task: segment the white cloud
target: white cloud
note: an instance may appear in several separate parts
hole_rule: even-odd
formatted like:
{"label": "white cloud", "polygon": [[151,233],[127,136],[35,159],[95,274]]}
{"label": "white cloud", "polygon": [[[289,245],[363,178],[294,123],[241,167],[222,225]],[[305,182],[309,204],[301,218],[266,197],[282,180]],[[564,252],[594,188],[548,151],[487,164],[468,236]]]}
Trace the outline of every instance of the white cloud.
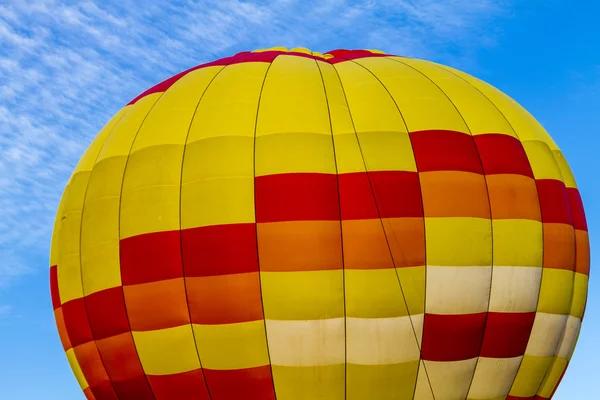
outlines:
{"label": "white cloud", "polygon": [[264,0],[260,1],[220,0],[165,2],[138,2],[122,0],[88,1],[68,5],[55,0],[5,0],[0,6],[0,258],[6,261],[0,264],[0,282],[7,283],[15,277],[39,267],[25,264],[28,253],[45,254],[48,250],[55,209],[68,176],[82,152],[105,122],[125,103],[151,85],[193,65],[244,50],[282,45],[289,47],[300,46],[323,52],[335,48],[378,48],[393,53],[442,60],[457,57],[491,41],[488,24],[508,10],[507,0],[385,0],[379,1],[321,0]]}

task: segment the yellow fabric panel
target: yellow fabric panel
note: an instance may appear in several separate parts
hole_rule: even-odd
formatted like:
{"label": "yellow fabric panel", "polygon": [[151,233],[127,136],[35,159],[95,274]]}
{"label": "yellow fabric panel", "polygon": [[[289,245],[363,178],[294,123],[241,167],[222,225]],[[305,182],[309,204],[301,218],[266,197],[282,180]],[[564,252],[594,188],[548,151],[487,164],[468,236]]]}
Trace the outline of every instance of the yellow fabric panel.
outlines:
{"label": "yellow fabric panel", "polygon": [[340,80],[343,86],[350,112],[355,126],[356,132],[406,132],[406,127],[403,119],[397,107],[392,98],[381,83],[367,70],[354,62],[344,62],[333,65],[339,74]]}
{"label": "yellow fabric panel", "polygon": [[525,353],[527,355],[539,357],[549,357],[554,355],[560,344],[567,321],[567,315],[550,314],[537,312]]}
{"label": "yellow fabric panel", "polygon": [[516,137],[515,133],[504,117],[498,110],[481,92],[477,90],[471,85],[457,76],[433,63],[426,61],[412,58],[392,57],[393,60],[414,68],[429,78],[437,85],[456,107],[469,128],[470,132],[474,135],[488,133],[500,133]]}
{"label": "yellow fabric panel", "polygon": [[476,366],[477,358],[467,360],[447,362],[424,361],[428,377],[430,381],[435,400],[449,400],[466,398],[474,371]]}
{"label": "yellow fabric panel", "polygon": [[513,384],[509,393],[510,395],[518,397],[530,397],[535,395],[553,359],[553,357],[539,357],[531,356],[526,354],[523,358],[522,362]]}
{"label": "yellow fabric panel", "polygon": [[79,161],[74,170],[72,175],[75,175],[79,172],[92,170],[100,151],[106,140],[113,130],[114,128],[123,117],[129,111],[130,107],[126,106],[115,114],[96,136]]}
{"label": "yellow fabric panel", "polygon": [[[426,266],[418,266],[416,267],[410,267],[396,268],[405,299],[408,306],[409,315],[413,315],[423,314],[425,310],[425,298]],[[349,272],[346,269],[346,274]]]}
{"label": "yellow fabric panel", "polygon": [[264,320],[247,322],[218,325],[193,325],[198,350],[201,355],[203,368],[218,370],[226,370],[251,368],[270,364],[266,344]]}
{"label": "yellow fabric panel", "polygon": [[261,96],[258,114],[256,133],[257,139],[262,136],[277,133],[285,133],[300,132],[330,135],[330,127],[328,111],[325,99],[325,94],[319,69],[315,61],[309,58],[281,55],[274,60],[267,74]]}
{"label": "yellow fabric panel", "polygon": [[346,360],[348,364],[371,365],[391,365],[415,360],[419,360],[420,354],[419,342],[416,337],[422,330],[422,326],[414,326],[415,322],[408,316],[403,317],[381,318],[354,318],[348,317],[346,321]]}
{"label": "yellow fabric panel", "polygon": [[57,209],[51,240],[50,253],[50,266],[56,266],[59,261],[59,250],[60,246],[59,244],[60,232],[62,224],[63,211],[64,205],[64,199],[67,195],[69,186],[67,184],[60,199]]}
{"label": "yellow fabric panel", "polygon": [[542,274],[542,267],[498,266],[494,265],[493,271],[489,311],[492,312],[535,312],[537,307],[540,283]]}
{"label": "yellow fabric panel", "polygon": [[494,266],[521,266],[542,267],[543,259],[543,227],[541,222],[530,220],[513,220],[511,219],[501,220],[496,219],[492,221],[493,229],[493,240]]}
{"label": "yellow fabric panel", "polygon": [[318,133],[304,132],[284,132],[260,136],[256,137],[256,176],[286,173],[336,173],[332,137]]}
{"label": "yellow fabric panel", "polygon": [[557,164],[561,172],[562,177],[567,188],[577,188],[577,184],[571,169],[563,153],[559,150],[552,150],[552,153]]}
{"label": "yellow fabric panel", "polygon": [[123,193],[121,206],[120,233],[122,239],[146,233],[173,230],[179,229],[179,218],[180,186],[156,186],[136,190],[128,193]]}
{"label": "yellow fabric panel", "polygon": [[559,181],[563,181],[562,173],[557,163],[551,150],[546,143],[538,140],[533,141],[523,141],[523,145],[534,174],[535,179],[554,179]]}
{"label": "yellow fabric panel", "polygon": [[490,224],[490,219],[474,218],[425,218],[425,229],[427,244],[426,248],[428,265],[439,266],[484,266],[491,265],[492,246]]}
{"label": "yellow fabric panel", "polygon": [[398,171],[417,171],[416,164],[409,135],[401,130],[394,132],[366,132],[358,133],[358,138],[367,169],[369,171],[383,171],[387,170]]}
{"label": "yellow fabric panel", "polygon": [[146,374],[155,375],[164,375],[182,373],[200,368],[200,364],[196,349],[191,325],[184,325],[182,326],[160,330],[139,332],[133,331],[132,333],[135,344],[142,366]]}
{"label": "yellow fabric panel", "polygon": [[354,61],[366,68],[380,80],[394,100],[410,132],[425,130],[440,129],[452,130],[466,133],[470,132],[454,106],[440,89],[425,76],[416,70],[402,63],[386,58],[379,57],[375,58],[364,58]]}
{"label": "yellow fabric panel", "polygon": [[128,111],[114,128],[112,134],[108,137],[97,158],[96,166],[104,159],[117,156],[129,156],[133,142],[144,120],[154,105],[162,95],[162,93],[154,93],[142,98],[128,108]]}
{"label": "yellow fabric panel", "polygon": [[565,315],[570,313],[571,307],[574,283],[574,272],[566,270],[546,268],[543,272],[538,307],[537,312]]}
{"label": "yellow fabric panel", "polygon": [[355,134],[353,121],[349,109],[348,103],[338,73],[333,65],[325,62],[317,61],[317,64],[320,70],[322,79],[324,85],[330,117],[331,127],[334,135]]}
{"label": "yellow fabric panel", "polygon": [[211,66],[193,71],[183,76],[167,89],[148,114],[138,133],[130,153],[149,147],[168,144],[183,145],[186,141],[191,121],[199,101],[206,88],[214,77],[225,67],[222,66]]}
{"label": "yellow fabric panel", "polygon": [[183,146],[179,145],[175,145],[165,144],[144,148],[131,153],[128,159],[126,168],[125,181],[123,187],[123,194],[137,189],[163,185],[179,185],[180,181],[182,162]]}
{"label": "yellow fabric panel", "polygon": [[581,319],[572,316],[568,316],[567,321],[563,337],[559,347],[555,355],[558,357],[568,360],[570,360],[572,356],[580,331],[581,327]]}
{"label": "yellow fabric panel", "polygon": [[[79,171],[71,177],[69,185],[70,188],[67,196],[64,197],[63,216],[73,213],[76,214],[80,214],[84,203],[84,199],[90,176],[90,170],[83,171]],[[79,242],[74,242],[70,244],[74,246]]]}
{"label": "yellow fabric panel", "polygon": [[198,140],[227,136],[241,136],[254,139],[254,135],[260,92],[269,64],[262,62],[249,62],[230,65],[223,69],[214,79],[203,95],[191,125],[188,140],[188,145]]}
{"label": "yellow fabric panel", "polygon": [[413,400],[435,400],[433,394],[430,382],[427,373],[424,361],[420,360],[419,369],[417,375],[417,380],[414,393]]}
{"label": "yellow fabric panel", "polygon": [[521,106],[511,98],[494,87],[476,78],[458,70],[443,65],[435,64],[453,73],[470,83],[492,101],[502,114],[506,117],[521,141],[539,140],[543,141],[552,149],[558,149],[555,143],[537,121]]}
{"label": "yellow fabric panel", "polygon": [[346,312],[347,317],[364,318],[385,318],[392,317],[407,316],[408,313],[395,269],[389,269],[367,270],[349,269],[345,270],[345,290]]}
{"label": "yellow fabric panel", "polygon": [[419,360],[402,363],[385,365],[365,365],[347,364],[346,389],[346,400],[363,400],[367,399],[388,400],[397,400],[412,399],[417,377],[417,373],[419,366]]}
{"label": "yellow fabric panel", "polygon": [[83,213],[81,247],[81,265],[84,296],[102,290],[121,285],[119,241],[119,197],[106,197],[86,204]]}
{"label": "yellow fabric panel", "polygon": [[[81,298],[83,294],[81,279],[80,257],[79,250],[79,241],[81,221],[81,211],[67,213],[63,218],[59,240],[59,260],[57,270],[58,284],[61,304],[74,299]],[[70,194],[72,188],[69,191]]]}
{"label": "yellow fabric panel", "polygon": [[522,357],[506,358],[499,359],[493,358],[479,357],[467,399],[503,399],[507,396],[521,363]]}
{"label": "yellow fabric panel", "polygon": [[191,184],[197,181],[201,180],[217,178],[237,178],[239,177],[254,178],[254,138],[236,135],[234,131],[231,135],[225,135],[203,139],[187,143],[185,150],[182,181],[183,185]]}
{"label": "yellow fabric panel", "polygon": [[567,366],[567,360],[560,358],[554,358],[554,359],[537,393],[538,395],[546,398],[550,398],[550,396],[554,390],[563,372]]}
{"label": "yellow fabric panel", "polygon": [[335,155],[337,166],[337,170],[339,174],[349,173],[364,172],[366,169],[356,133],[342,134],[336,134],[334,130],[334,139]]}
{"label": "yellow fabric panel", "polygon": [[277,320],[310,320],[341,317],[344,315],[343,290],[343,274],[341,270],[327,270],[323,271],[273,272],[260,272],[265,318]]}
{"label": "yellow fabric panel", "polygon": [[305,367],[340,364],[345,361],[345,327],[343,318],[331,318],[333,319],[307,320],[266,320],[267,335],[270,357],[272,365]]}
{"label": "yellow fabric panel", "polygon": [[298,367],[293,367],[273,365],[272,370],[277,400],[344,400],[345,396],[345,364],[339,364],[337,365]]}
{"label": "yellow fabric panel", "polygon": [[586,303],[587,300],[588,286],[589,279],[587,275],[575,273],[573,287],[573,295],[571,307],[569,314],[578,318],[582,318]]}
{"label": "yellow fabric panel", "polygon": [[72,370],[76,378],[76,379],[82,390],[85,390],[89,386],[87,381],[85,377],[77,360],[74,349],[72,348],[66,351],[67,359]]}
{"label": "yellow fabric panel", "polygon": [[486,312],[488,308],[492,273],[492,266],[427,266],[426,302],[426,312],[432,314],[472,314]]}

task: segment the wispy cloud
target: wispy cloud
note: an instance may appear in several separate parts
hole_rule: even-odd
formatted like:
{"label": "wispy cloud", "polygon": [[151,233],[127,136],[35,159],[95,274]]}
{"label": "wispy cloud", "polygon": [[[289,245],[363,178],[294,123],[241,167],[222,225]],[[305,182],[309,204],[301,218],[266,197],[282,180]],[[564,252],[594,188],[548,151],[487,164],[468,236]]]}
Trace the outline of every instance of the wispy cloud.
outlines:
{"label": "wispy cloud", "polygon": [[379,1],[321,0],[264,0],[260,1],[218,0],[143,3],[123,0],[89,1],[67,4],[54,0],[21,1],[9,0],[0,5],[0,259],[7,260],[0,269],[0,283],[37,268],[26,263],[28,253],[47,253],[56,206],[68,176],[83,151],[101,127],[123,104],[154,83],[193,65],[242,50],[282,45],[289,47],[301,46],[321,51],[337,48],[379,48],[393,53],[442,60],[464,54],[493,42],[494,34],[489,23],[508,11],[508,0],[385,0]]}

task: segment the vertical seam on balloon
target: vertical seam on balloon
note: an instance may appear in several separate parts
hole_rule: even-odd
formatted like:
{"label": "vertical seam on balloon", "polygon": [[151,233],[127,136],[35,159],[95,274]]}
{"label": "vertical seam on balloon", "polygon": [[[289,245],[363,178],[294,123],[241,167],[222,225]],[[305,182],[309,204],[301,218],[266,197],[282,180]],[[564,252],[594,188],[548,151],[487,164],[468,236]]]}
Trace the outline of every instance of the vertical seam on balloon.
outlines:
{"label": "vertical seam on balloon", "polygon": [[[109,138],[113,133],[118,124],[129,111],[130,110],[123,112],[111,129],[101,144],[97,154],[91,167],[89,173],[89,177],[85,189],[82,201],[79,228],[79,241],[78,239],[80,281],[82,289],[82,297],[87,323],[90,329],[90,332],[103,369],[109,381],[111,387],[117,398],[119,397],[115,390],[113,383],[108,373],[102,356],[97,346],[95,337],[88,312],[85,290],[84,286],[82,258],[81,253],[81,243],[83,227],[83,218],[85,207],[85,202],[94,167],[103,148]],[[88,381],[88,385],[91,391],[91,386]],[[81,371],[81,372],[83,376],[83,371]]]}
{"label": "vertical seam on balloon", "polygon": [[[164,92],[162,92],[146,113],[137,130],[127,155],[121,179],[121,186],[119,196],[118,224],[119,258],[119,272],[121,283],[120,287],[123,298],[123,304],[129,330],[126,332],[131,336],[133,345],[136,350],[136,356],[144,373],[144,378],[151,393],[152,397],[156,399],[149,381],[145,372],[138,353],[130,323],[127,308],[125,302],[124,287],[122,279],[122,275],[120,253],[120,232],[121,210],[121,202],[123,183],[125,178],[126,168],[134,141],[138,133],[147,117],[151,112],[156,104],[164,94]],[[118,393],[117,396],[119,398]]]}
{"label": "vertical seam on balloon", "polygon": [[183,282],[186,301],[187,312],[190,323],[190,327],[201,371],[206,388],[208,396],[212,400],[208,381],[206,377],[201,359],[193,325],[189,303],[184,261],[183,244],[182,213],[182,196],[183,174],[184,164],[187,145],[190,132],[200,104],[210,86],[221,73],[238,57],[233,57],[229,62],[216,72],[214,76],[210,80],[202,92],[199,98],[189,123],[183,147],[180,172],[179,193],[179,199],[178,203],[179,209],[179,232],[180,252]]}
{"label": "vertical seam on balloon", "polygon": [[[314,61],[319,71],[322,83],[328,112],[330,129],[332,142],[332,145],[336,174],[338,201],[338,210],[340,219],[339,223],[340,231],[341,259],[342,263],[342,286],[344,318],[344,396],[345,400],[347,397],[347,373],[348,375],[347,366],[347,323],[346,300],[346,288],[345,265],[343,238],[343,227],[341,201],[341,193],[339,179],[339,173],[335,147],[335,143],[331,113],[327,92],[321,68],[317,60]],[[327,65],[331,65],[333,69],[333,64],[327,63]]]}
{"label": "vertical seam on balloon", "polygon": [[478,147],[475,141],[475,138],[467,122],[458,108],[449,96],[437,83],[427,75],[416,68],[401,61],[392,58],[388,58],[393,61],[402,64],[412,69],[430,81],[447,99],[454,108],[465,125],[474,145],[482,171],[482,175],[485,183],[488,203],[491,241],[491,261],[490,284],[488,295],[488,303],[481,335],[481,341],[476,362],[470,382],[465,396],[465,400],[467,399],[473,382],[479,361],[481,357],[481,351],[483,347],[491,302],[491,297],[493,284],[494,268],[494,245],[493,222],[493,218],[489,187],[486,174]]}
{"label": "vertical seam on balloon", "polygon": [[[392,262],[403,300],[406,308],[413,333],[420,354],[419,359],[419,364],[417,369],[417,373],[415,377],[415,386],[413,392],[413,400],[416,390],[422,355],[422,347],[419,343],[418,337],[415,330],[406,298],[402,286],[387,234],[376,198],[374,189],[371,181],[369,172],[360,141],[351,113],[349,104],[342,84],[342,88],[353,126],[355,135],[373,198],[377,210]],[[402,120],[410,141],[410,135],[405,121],[401,111],[398,106],[393,97],[387,88],[376,75],[363,65],[356,61],[340,56],[340,57],[355,64],[364,69],[375,78],[387,93],[394,104]],[[433,398],[435,397],[425,364],[423,361],[423,368],[425,372]],[[424,209],[422,195],[421,191],[421,201],[422,205],[425,248],[426,248],[425,226]],[[423,322],[425,317],[426,276],[425,274],[424,303]],[[425,272],[427,262],[425,261]],[[425,259],[426,261],[426,249],[425,251]],[[413,149],[413,158],[414,156],[414,147]],[[417,168],[417,177],[418,175],[418,166]],[[418,177],[419,181],[420,186],[420,177]],[[340,76],[340,83],[342,82]],[[416,166],[416,158],[415,163]]]}
{"label": "vertical seam on balloon", "polygon": [[[496,104],[481,90],[476,86],[451,70],[443,66],[433,63],[437,67],[451,73],[472,87],[484,96],[489,102],[499,113],[507,123],[523,147],[523,143],[519,137],[519,133],[517,131],[512,125],[508,119]],[[543,218],[541,211],[541,207],[538,188],[536,183],[536,191],[538,199],[538,204],[540,208],[540,216],[542,227],[542,264],[539,284],[538,289],[537,304],[536,304],[534,321],[532,327],[535,325],[535,321],[537,317],[543,279],[544,269],[544,259],[545,255],[544,248],[544,230],[545,230]],[[514,381],[520,372],[523,361],[525,357],[525,351],[522,356],[510,389],[507,395],[509,395],[514,385]],[[528,156],[526,157],[532,171],[534,171]],[[528,347],[531,337],[531,330],[527,346]],[[534,183],[536,182],[535,176],[533,177]],[[531,125],[529,121],[527,121],[528,125]]]}
{"label": "vertical seam on balloon", "polygon": [[259,242],[258,221],[256,217],[257,213],[256,206],[256,147],[257,131],[260,108],[261,101],[264,88],[267,78],[267,76],[274,62],[282,54],[277,54],[268,65],[263,80],[259,93],[254,126],[254,133],[253,137],[254,141],[253,152],[253,178],[254,200],[254,210],[256,246],[256,250],[258,273],[259,288],[261,301],[261,306],[263,317],[263,321],[265,337],[266,350],[271,374],[271,379],[273,388],[274,400],[277,400],[277,397],[270,351],[269,347],[268,332],[265,313],[260,262]]}

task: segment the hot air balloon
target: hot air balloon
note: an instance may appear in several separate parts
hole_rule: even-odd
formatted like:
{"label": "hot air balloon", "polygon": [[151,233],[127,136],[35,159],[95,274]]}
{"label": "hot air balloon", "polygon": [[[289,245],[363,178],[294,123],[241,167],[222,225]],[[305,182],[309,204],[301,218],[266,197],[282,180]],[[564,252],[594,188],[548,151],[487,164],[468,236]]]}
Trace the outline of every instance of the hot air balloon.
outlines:
{"label": "hot air balloon", "polygon": [[274,48],[238,54],[189,69],[145,91],[120,110],[98,134],[81,159],[68,182],[58,209],[51,250],[51,296],[59,334],[73,372],[88,400],[126,400],[377,400],[550,399],[566,369],[578,336],[585,306],[589,271],[589,243],[582,202],[570,167],[556,144],[538,122],[511,98],[484,82],[455,69],[424,60],[395,56],[372,50],[337,50],[322,54],[303,49]]}

